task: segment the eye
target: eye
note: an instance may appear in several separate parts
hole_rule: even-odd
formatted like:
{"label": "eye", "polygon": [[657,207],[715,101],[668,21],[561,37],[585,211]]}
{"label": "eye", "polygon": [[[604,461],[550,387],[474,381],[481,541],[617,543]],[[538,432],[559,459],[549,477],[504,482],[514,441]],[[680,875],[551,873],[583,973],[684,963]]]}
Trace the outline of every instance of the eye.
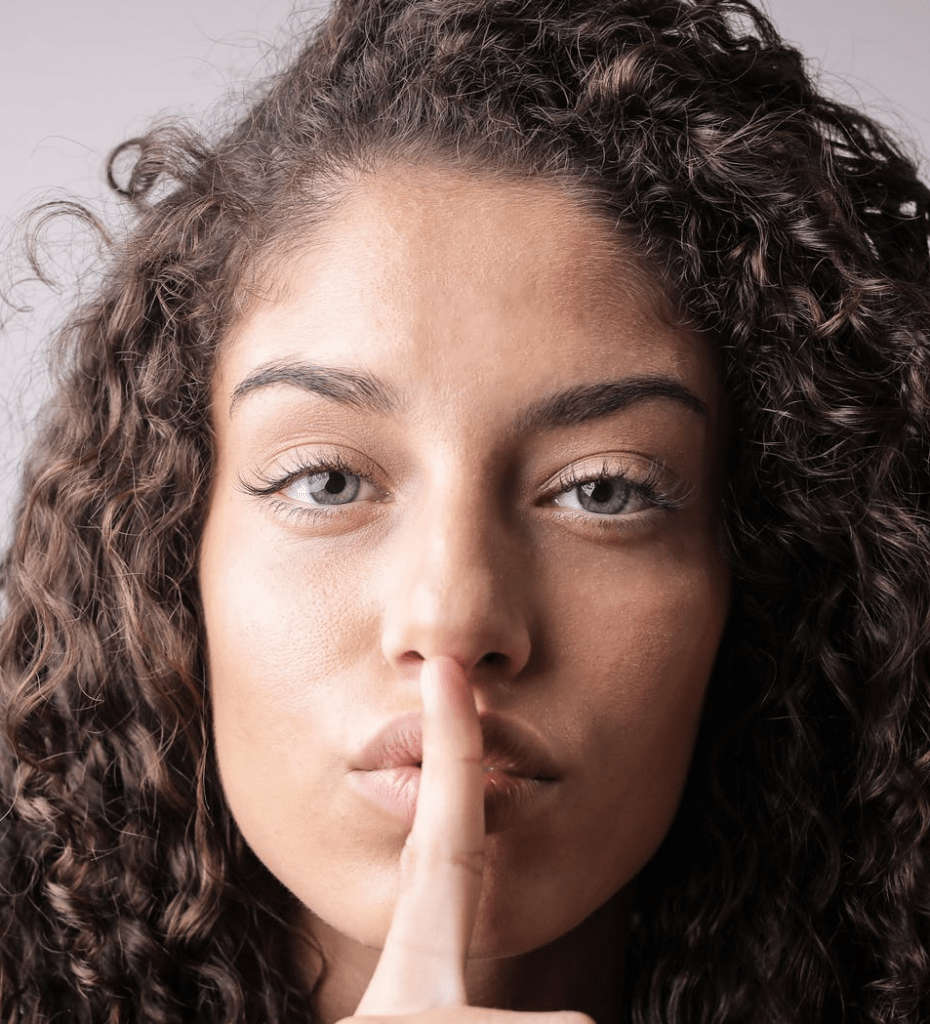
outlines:
{"label": "eye", "polygon": [[694,496],[694,487],[685,483],[660,462],[636,453],[625,453],[601,459],[599,463],[575,464],[563,470],[548,488],[549,500],[554,505],[590,515],[604,520],[621,518],[652,510],[677,511],[688,506]]}
{"label": "eye", "polygon": [[[367,470],[368,460],[350,462],[342,453],[319,453],[296,450],[287,454],[287,460],[276,473],[255,473],[257,480],[253,481],[240,477],[239,484],[244,492],[269,503],[268,507],[276,514],[285,516],[289,522],[301,517],[319,518],[329,516],[363,503],[384,501],[385,494],[376,486]],[[378,469],[372,464],[372,473]]]}
{"label": "eye", "polygon": [[652,504],[642,492],[623,477],[615,476],[602,476],[598,478],[578,483],[554,497],[554,503],[562,507],[575,508],[589,512],[604,515],[630,514],[647,508]]}
{"label": "eye", "polygon": [[305,473],[295,478],[286,486],[279,489],[282,495],[293,500],[309,505],[335,506],[349,504],[359,499],[372,486],[359,475],[339,469],[321,469]]}

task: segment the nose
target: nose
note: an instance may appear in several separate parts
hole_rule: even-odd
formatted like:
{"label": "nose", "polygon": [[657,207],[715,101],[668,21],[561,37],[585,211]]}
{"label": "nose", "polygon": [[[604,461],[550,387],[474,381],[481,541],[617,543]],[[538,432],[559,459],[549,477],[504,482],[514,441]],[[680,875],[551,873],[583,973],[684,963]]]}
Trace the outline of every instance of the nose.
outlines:
{"label": "nose", "polygon": [[522,670],[530,658],[530,629],[524,577],[520,570],[520,544],[515,532],[494,509],[466,499],[453,487],[444,487],[444,496],[422,501],[416,514],[404,518],[394,537],[382,621],[382,651],[389,664],[403,669],[438,654],[455,659],[468,674],[475,670],[492,669],[495,675],[512,677]]}

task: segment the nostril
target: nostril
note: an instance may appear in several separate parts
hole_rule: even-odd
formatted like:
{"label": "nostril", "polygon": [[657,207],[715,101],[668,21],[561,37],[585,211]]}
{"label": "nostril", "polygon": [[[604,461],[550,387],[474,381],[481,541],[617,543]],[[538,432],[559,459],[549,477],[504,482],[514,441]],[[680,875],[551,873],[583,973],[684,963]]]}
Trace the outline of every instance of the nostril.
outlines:
{"label": "nostril", "polygon": [[[475,664],[477,666],[483,666],[491,668],[502,668],[508,663],[509,659],[507,655],[496,651],[491,651],[482,656]],[[421,663],[425,660],[424,656],[415,650],[411,649],[403,653],[399,658],[400,663],[406,665],[417,665]]]}

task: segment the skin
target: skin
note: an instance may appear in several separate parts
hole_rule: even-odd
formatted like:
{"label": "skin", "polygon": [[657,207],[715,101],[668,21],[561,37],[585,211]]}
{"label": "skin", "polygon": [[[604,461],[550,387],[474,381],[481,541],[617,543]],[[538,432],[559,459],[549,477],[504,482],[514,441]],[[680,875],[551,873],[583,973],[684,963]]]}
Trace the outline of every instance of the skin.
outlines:
{"label": "skin", "polygon": [[[653,854],[669,827],[684,784],[705,691],[727,613],[728,577],[716,529],[722,402],[716,362],[707,340],[672,324],[659,289],[605,224],[550,182],[503,182],[437,169],[406,169],[363,178],[254,302],[221,353],[214,384],[217,467],[202,546],[200,572],[218,760],[226,798],[249,845],[305,908],[301,923],[330,966],[316,1008],[325,1022],[356,1012],[384,948],[382,965],[360,1011],[378,1016],[472,1004],[528,1010],[574,1009],[606,1021],[615,1002],[626,915],[624,888]],[[349,779],[360,747],[395,716],[422,710],[433,671],[442,681],[425,722],[443,720],[442,746],[466,754],[423,760],[423,787],[414,828],[367,799]],[[490,712],[521,723],[553,756],[558,778],[503,830],[484,834],[474,719]],[[591,393],[576,397],[574,422],[540,415],[540,404],[565,388],[660,380],[679,397],[643,393],[611,412],[594,415]],[[387,395],[379,408],[364,408],[307,387],[307,365],[374,375]],[[334,462],[359,492],[345,504],[317,506],[306,476]],[[618,481],[619,512],[584,507],[576,483],[600,475]],[[413,992],[411,977],[423,974],[423,934],[435,956],[438,979]],[[453,908],[428,928],[435,905]]]}

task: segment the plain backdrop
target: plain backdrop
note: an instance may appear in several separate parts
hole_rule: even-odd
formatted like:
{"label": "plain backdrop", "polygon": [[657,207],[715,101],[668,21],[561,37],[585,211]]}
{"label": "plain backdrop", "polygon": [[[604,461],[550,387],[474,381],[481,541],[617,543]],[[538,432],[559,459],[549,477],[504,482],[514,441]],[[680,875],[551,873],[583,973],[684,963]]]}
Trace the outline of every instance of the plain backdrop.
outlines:
{"label": "plain backdrop", "polygon": [[[274,67],[296,30],[313,19],[326,0],[295,5],[294,0],[89,0],[0,0],[0,239],[6,256],[0,263],[0,292],[13,300],[0,313],[0,545],[8,535],[11,510],[17,490],[22,449],[47,392],[46,338],[74,300],[67,288],[57,292],[32,282],[16,241],[17,227],[26,211],[47,200],[74,197],[95,207],[112,221],[118,213],[107,196],[102,171],[105,155],[116,143],[143,130],[154,117],[181,113],[199,123],[227,94],[240,97]],[[925,178],[930,176],[930,101],[929,96],[930,0],[768,0],[767,7],[785,36],[800,47],[821,71],[826,90],[865,107],[912,143],[912,151],[922,158]],[[44,259],[65,281],[87,255],[80,236],[57,231]]]}

